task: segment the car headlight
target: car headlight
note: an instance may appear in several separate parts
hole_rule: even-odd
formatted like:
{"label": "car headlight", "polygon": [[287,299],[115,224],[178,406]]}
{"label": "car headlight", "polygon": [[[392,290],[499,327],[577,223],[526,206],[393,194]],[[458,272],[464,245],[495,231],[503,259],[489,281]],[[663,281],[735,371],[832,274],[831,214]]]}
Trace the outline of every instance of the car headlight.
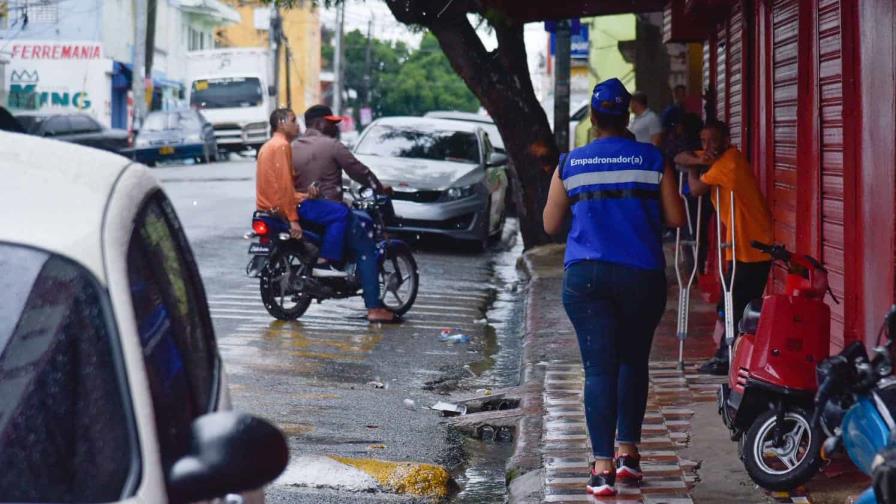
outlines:
{"label": "car headlight", "polygon": [[475,185],[471,185],[464,187],[452,187],[446,190],[445,195],[445,200],[451,201],[463,199],[469,197],[473,195],[475,191]]}
{"label": "car headlight", "polygon": [[200,142],[202,141],[202,137],[197,133],[193,133],[195,134],[189,134],[185,136],[185,141],[188,142]]}
{"label": "car headlight", "polygon": [[135,147],[140,148],[147,147],[150,145],[148,139],[144,138],[138,136],[135,141]]}

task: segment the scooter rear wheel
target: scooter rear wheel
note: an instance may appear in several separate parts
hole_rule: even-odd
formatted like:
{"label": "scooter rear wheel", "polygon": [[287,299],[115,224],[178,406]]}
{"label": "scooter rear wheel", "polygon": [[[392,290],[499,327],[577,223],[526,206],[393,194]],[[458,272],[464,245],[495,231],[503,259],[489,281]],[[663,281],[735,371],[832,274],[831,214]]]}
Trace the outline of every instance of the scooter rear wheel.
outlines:
{"label": "scooter rear wheel", "polygon": [[811,428],[810,415],[800,408],[788,408],[784,415],[783,438],[780,444],[775,442],[777,418],[777,411],[769,410],[758,416],[745,435],[742,455],[745,467],[753,481],[763,488],[779,491],[792,489],[805,483],[817,473],[821,463],[820,450],[824,437],[820,430]]}

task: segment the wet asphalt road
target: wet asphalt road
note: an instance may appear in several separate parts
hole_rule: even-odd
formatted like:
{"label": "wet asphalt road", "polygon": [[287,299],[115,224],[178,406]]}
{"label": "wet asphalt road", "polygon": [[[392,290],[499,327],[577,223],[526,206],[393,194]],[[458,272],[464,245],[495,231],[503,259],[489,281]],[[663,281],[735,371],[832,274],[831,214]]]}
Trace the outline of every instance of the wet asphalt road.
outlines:
{"label": "wet asphalt road", "polygon": [[[249,228],[254,202],[254,161],[244,160],[200,166],[158,167],[155,172],[175,206],[199,263],[235,408],[263,416],[279,425],[288,437],[292,455],[327,454],[439,463],[448,467],[464,485],[465,443],[442,424],[439,415],[425,408],[444,398],[445,391],[512,384],[517,372],[518,353],[504,351],[508,318],[519,314],[506,305],[515,303],[514,265],[521,249],[511,220],[501,240],[481,255],[466,251],[447,241],[425,240],[414,247],[422,281],[417,301],[401,325],[371,325],[361,318],[365,312],[360,298],[314,304],[298,322],[278,322],[267,314],[259,298],[257,281],[244,275],[249,242],[241,238]],[[410,499],[382,494],[352,494],[331,490],[309,490],[278,483],[267,490],[269,502],[408,501]],[[439,331],[448,326],[472,337],[470,344],[453,345],[437,341]],[[503,502],[503,495],[480,495],[468,502]],[[498,300],[500,320],[482,320]],[[383,383],[385,388],[374,388],[372,381]]]}

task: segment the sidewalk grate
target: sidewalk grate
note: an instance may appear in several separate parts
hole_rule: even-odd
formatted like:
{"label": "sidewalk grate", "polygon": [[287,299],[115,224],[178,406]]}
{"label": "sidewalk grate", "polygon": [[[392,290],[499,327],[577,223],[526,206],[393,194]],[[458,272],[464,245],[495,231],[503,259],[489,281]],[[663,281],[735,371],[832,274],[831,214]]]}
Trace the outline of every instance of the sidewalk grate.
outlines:
{"label": "sidewalk grate", "polygon": [[610,498],[597,498],[585,493],[584,486],[587,480],[590,449],[582,404],[583,372],[579,363],[556,361],[547,364],[544,397],[546,411],[542,439],[545,470],[545,503],[609,502],[656,504],[691,504],[690,490],[696,482],[696,463],[679,458],[677,451],[689,442],[690,419],[695,412],[687,407],[695,402],[715,400],[715,392],[724,379],[697,375],[695,365],[688,366],[684,372],[677,370],[675,362],[651,362],[650,367],[650,387],[641,443],[642,467],[646,478],[638,485],[617,485],[618,496]]}

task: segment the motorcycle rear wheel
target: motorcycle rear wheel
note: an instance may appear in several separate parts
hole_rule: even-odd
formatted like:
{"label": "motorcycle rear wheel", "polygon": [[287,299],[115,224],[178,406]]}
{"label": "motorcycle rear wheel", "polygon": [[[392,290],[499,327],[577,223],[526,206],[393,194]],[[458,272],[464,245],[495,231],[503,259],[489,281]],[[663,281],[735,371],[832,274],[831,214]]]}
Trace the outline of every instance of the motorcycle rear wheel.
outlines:
{"label": "motorcycle rear wheel", "polygon": [[311,297],[295,291],[291,286],[295,278],[306,267],[299,256],[286,250],[276,252],[272,256],[260,274],[260,292],[262,301],[269,314],[279,320],[289,321],[298,319],[304,314],[312,301]]}
{"label": "motorcycle rear wheel", "polygon": [[777,412],[773,410],[768,410],[757,417],[744,437],[742,457],[747,471],[753,481],[763,488],[776,491],[790,490],[807,482],[818,472],[821,464],[820,450],[824,437],[820,429],[812,428],[810,423],[811,415],[799,408],[788,408],[784,415],[784,437],[781,446],[776,446],[774,441]]}
{"label": "motorcycle rear wheel", "polygon": [[419,275],[417,265],[409,249],[403,248],[388,249],[379,274],[380,296],[381,302],[390,310],[400,316],[410,310],[414,303],[419,289]]}

